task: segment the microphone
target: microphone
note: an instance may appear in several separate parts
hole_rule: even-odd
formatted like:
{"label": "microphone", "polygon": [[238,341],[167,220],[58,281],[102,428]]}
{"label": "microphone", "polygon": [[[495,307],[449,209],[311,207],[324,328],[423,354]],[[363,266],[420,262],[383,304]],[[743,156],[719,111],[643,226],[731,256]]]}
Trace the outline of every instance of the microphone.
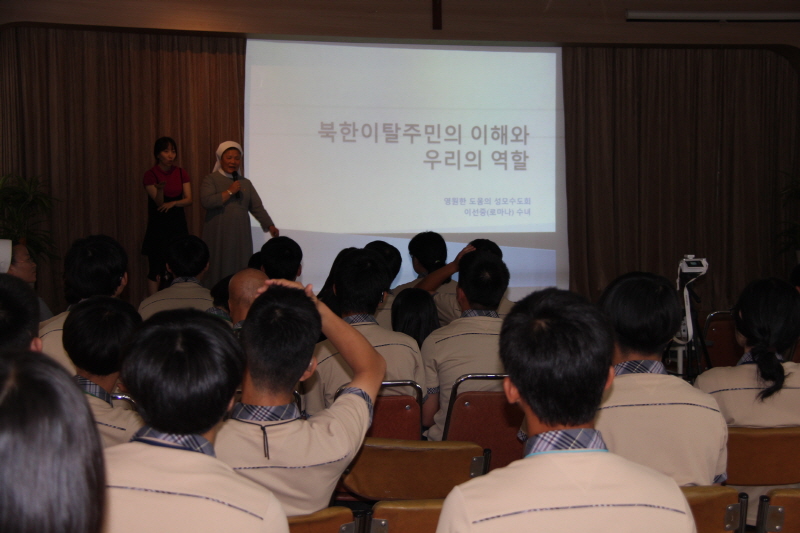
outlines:
{"label": "microphone", "polygon": [[[232,181],[235,182],[239,180],[239,176],[238,171],[234,171],[232,174]],[[241,191],[237,191],[234,195],[235,198],[240,199],[241,197]]]}

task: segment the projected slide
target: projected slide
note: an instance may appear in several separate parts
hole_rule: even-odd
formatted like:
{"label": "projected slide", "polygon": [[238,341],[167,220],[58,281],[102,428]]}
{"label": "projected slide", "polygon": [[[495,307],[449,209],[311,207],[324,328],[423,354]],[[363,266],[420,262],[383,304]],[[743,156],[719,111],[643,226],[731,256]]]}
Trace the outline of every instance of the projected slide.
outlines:
{"label": "projected slide", "polygon": [[556,232],[557,76],[559,57],[557,50],[544,48],[476,50],[414,46],[249,41],[247,56],[247,139],[244,174],[253,179],[278,227],[289,230],[337,233],[408,234],[433,229],[442,233]]}

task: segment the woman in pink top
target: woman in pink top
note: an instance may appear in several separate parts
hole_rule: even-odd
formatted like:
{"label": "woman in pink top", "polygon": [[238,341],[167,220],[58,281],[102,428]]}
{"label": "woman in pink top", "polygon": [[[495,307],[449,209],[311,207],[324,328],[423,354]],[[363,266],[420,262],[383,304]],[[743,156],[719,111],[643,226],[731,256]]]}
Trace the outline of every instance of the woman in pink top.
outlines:
{"label": "woman in pink top", "polygon": [[175,239],[189,234],[183,207],[192,205],[192,198],[190,178],[184,169],[174,165],[177,155],[177,145],[171,137],[161,137],[155,142],[154,153],[156,165],[144,173],[143,184],[148,196],[148,224],[141,252],[149,258],[148,285],[149,295],[158,291],[158,277],[164,273],[167,247]]}

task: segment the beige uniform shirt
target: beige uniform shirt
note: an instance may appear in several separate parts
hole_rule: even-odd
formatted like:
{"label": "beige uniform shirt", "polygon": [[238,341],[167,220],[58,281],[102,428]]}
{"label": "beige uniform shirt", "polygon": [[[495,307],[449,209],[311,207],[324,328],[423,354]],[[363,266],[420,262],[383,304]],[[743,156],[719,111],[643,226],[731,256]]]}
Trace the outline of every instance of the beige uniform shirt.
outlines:
{"label": "beige uniform shirt", "polygon": [[[457,300],[455,292],[450,293],[439,291],[434,296],[434,301],[436,305],[441,326],[444,326],[461,317],[462,310]],[[509,313],[515,302],[510,301],[504,295],[498,307],[497,312],[501,319]]]}
{"label": "beige uniform shirt", "polygon": [[[503,367],[499,357],[499,335],[502,324],[502,319],[485,316],[458,318],[450,324],[431,333],[423,344],[422,355],[425,368],[425,380],[429,394],[439,388],[439,409],[434,418],[435,424],[427,431],[428,440],[441,440],[445,424],[450,395],[454,382],[462,375],[472,373],[503,373]],[[459,387],[459,392],[474,390],[485,390],[502,391],[502,380],[496,381],[476,381]]]}
{"label": "beige uniform shirt", "polygon": [[[728,425],[746,427],[777,427],[800,426],[800,364],[784,361],[783,365],[786,376],[783,388],[762,402],[757,397],[758,393],[766,387],[758,381],[757,364],[744,364],[732,367],[720,367],[709,369],[698,377],[695,383],[695,387],[710,394],[717,402]],[[783,486],[734,486],[737,490],[745,492],[749,495],[748,513],[748,523],[752,525],[756,520],[759,497],[776,488],[800,488],[800,484]]]}
{"label": "beige uniform shirt", "polygon": [[132,442],[105,449],[108,505],[105,531],[112,533],[168,532],[173,533],[263,532],[288,533],[288,524],[280,503],[268,490],[237,474],[222,461],[202,453],[136,442]]}
{"label": "beige uniform shirt", "polygon": [[[378,307],[375,316],[379,324],[386,329],[392,329],[392,316],[391,309],[395,298],[401,291],[407,288],[414,288],[422,278],[419,278],[410,282],[394,288],[384,301]],[[447,294],[452,295],[454,302],[456,292],[457,282],[452,280],[444,284],[437,289],[437,294]],[[460,317],[460,309],[458,313]]]}
{"label": "beige uniform shirt", "polygon": [[[425,391],[425,374],[419,349],[415,340],[411,337],[399,332],[389,331],[377,324],[370,315],[359,315],[354,321],[349,317],[352,326],[367,339],[386,361],[386,372],[383,381],[398,380],[412,380],[419,383]],[[318,363],[317,370],[313,376],[304,382],[304,409],[309,415],[313,415],[331,406],[336,392],[339,387],[352,381],[353,372],[330,341],[326,341],[317,344],[314,353]],[[380,391],[384,395],[414,394],[411,388],[394,388]]]}
{"label": "beige uniform shirt", "polygon": [[108,447],[129,442],[135,432],[145,424],[136,411],[126,408],[123,401],[119,401],[119,405],[110,406],[108,402],[89,394],[85,394],[103,442],[103,447]]}
{"label": "beige uniform shirt", "polygon": [[711,396],[699,391],[680,378],[668,375],[648,373],[634,373],[616,376],[610,390],[606,392],[594,425],[601,433],[610,451],[632,461],[645,465],[671,477],[680,485],[708,485],[723,481],[727,463],[727,427],[717,404]]}
{"label": "beige uniform shirt", "polygon": [[[228,419],[216,439],[215,448],[218,458],[233,467],[234,471],[269,489],[279,500],[288,516],[309,514],[327,507],[339,479],[359,449],[369,426],[370,416],[367,401],[355,394],[342,394],[331,407],[306,420],[296,419],[258,422],[243,417]],[[267,443],[269,458],[265,453],[265,438]]]}
{"label": "beige uniform shirt", "polygon": [[518,531],[580,533],[687,533],[696,531],[691,511],[682,493],[674,481],[668,477],[611,453],[600,451],[578,450],[572,452],[555,452],[538,454],[517,461],[454,488],[445,501],[436,533],[465,532],[488,533],[505,533]]}
{"label": "beige uniform shirt", "polygon": [[63,325],[70,311],[66,311],[46,321],[40,323],[39,328],[39,336],[42,340],[43,345],[42,352],[54,359],[67,369],[71,376],[76,373],[76,369],[74,365],[63,347]]}
{"label": "beige uniform shirt", "polygon": [[158,312],[168,310],[190,308],[204,311],[213,306],[213,299],[210,293],[210,290],[197,283],[190,282],[178,282],[146,298],[140,305],[138,310],[143,320],[146,320]]}

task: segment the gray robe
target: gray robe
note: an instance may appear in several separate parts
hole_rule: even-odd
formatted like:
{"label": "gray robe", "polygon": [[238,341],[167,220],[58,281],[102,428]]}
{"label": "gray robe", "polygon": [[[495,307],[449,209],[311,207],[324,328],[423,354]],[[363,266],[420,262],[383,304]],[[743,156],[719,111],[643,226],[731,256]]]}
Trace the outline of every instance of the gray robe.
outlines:
{"label": "gray robe", "polygon": [[231,197],[228,201],[222,202],[222,193],[231,186],[232,180],[219,171],[204,177],[201,184],[200,193],[201,204],[206,210],[203,233],[203,238],[210,250],[210,265],[203,284],[209,288],[222,278],[246,268],[253,251],[250,221],[248,212],[252,213],[266,233],[273,223],[252,183],[247,179],[240,176],[241,190],[241,198]]}

